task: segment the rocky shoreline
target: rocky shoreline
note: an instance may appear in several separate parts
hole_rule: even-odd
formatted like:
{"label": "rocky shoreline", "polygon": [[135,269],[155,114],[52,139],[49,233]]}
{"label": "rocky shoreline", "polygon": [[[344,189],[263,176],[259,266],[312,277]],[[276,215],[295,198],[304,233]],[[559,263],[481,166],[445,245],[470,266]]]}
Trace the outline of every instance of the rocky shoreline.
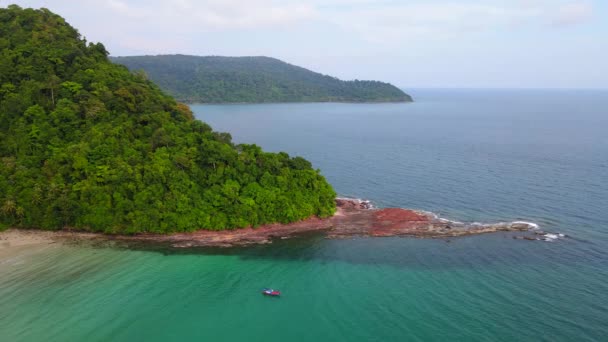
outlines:
{"label": "rocky shoreline", "polygon": [[[538,226],[533,223],[517,221],[513,222],[488,224],[455,222],[441,218],[432,213],[402,208],[376,208],[368,201],[354,199],[336,198],[337,209],[336,214],[330,218],[320,219],[315,217],[289,224],[270,224],[259,227],[221,231],[213,231],[201,230],[189,233],[177,233],[165,235],[155,234],[142,234],[131,236],[122,236],[75,232],[65,230],[54,232],[39,232],[48,238],[66,240],[114,241],[131,242],[156,243],[178,248],[201,247],[226,247],[270,243],[274,239],[285,239],[301,233],[318,231],[324,233],[327,238],[376,237],[406,236],[421,238],[447,238],[497,232],[524,232],[537,230]],[[19,231],[12,229],[12,235]],[[26,234],[33,234],[28,229]]]}

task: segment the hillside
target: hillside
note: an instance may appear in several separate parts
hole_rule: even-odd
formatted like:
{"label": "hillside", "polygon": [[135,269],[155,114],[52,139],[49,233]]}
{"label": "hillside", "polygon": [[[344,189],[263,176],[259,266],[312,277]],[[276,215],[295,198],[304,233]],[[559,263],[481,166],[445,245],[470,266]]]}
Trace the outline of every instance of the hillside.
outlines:
{"label": "hillside", "polygon": [[324,75],[268,57],[227,57],[211,56],[205,57],[181,55],[111,57],[112,61],[126,66],[133,71],[143,70],[160,88],[181,101],[207,103],[257,103],[280,102],[405,102],[412,101],[411,97],[391,84],[375,81],[343,81],[333,77]]}
{"label": "hillside", "polygon": [[302,157],[291,158],[285,153],[267,153],[254,145],[234,145],[229,134],[214,132],[207,124],[194,119],[189,107],[177,102],[140,74],[133,74],[126,68],[109,61],[106,50],[101,43],[88,43],[62,18],[46,9],[25,9],[13,5],[0,9],[0,226],[50,229],[73,228],[111,233],[120,233],[193,231],[200,228],[218,230],[260,225],[265,223],[297,221],[314,215],[325,218],[335,212],[334,191],[321,175]]}

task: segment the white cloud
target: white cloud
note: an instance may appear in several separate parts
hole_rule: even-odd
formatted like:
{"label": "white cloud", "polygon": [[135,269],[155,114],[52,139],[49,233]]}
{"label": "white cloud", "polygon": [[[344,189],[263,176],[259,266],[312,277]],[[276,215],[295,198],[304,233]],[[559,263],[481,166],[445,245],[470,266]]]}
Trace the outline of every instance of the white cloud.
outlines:
{"label": "white cloud", "polygon": [[281,2],[269,0],[214,0],[200,1],[186,0],[168,1],[153,0],[138,4],[134,2],[128,5],[124,1],[114,0],[106,0],[104,4],[106,8],[118,15],[145,18],[148,22],[152,21],[171,31],[179,31],[224,30],[255,29],[273,27],[280,27],[297,23],[303,20],[310,18],[314,15],[314,8],[310,5],[293,2]]}
{"label": "white cloud", "polygon": [[586,2],[575,2],[571,3],[565,4],[559,7],[553,19],[553,24],[556,26],[568,26],[580,24],[585,22],[592,18],[593,14],[593,9],[590,3]]}
{"label": "white cloud", "polygon": [[387,41],[387,43],[394,43],[393,39],[432,39],[449,37],[464,31],[476,31],[489,29],[506,23],[513,15],[507,9],[484,5],[468,4],[415,4],[407,5],[393,6],[368,10],[355,10],[339,13],[332,19],[335,23],[346,29],[352,29],[367,38],[376,41]]}
{"label": "white cloud", "polygon": [[25,3],[34,2],[34,7],[47,7],[61,14],[68,15],[71,22],[77,26],[86,34],[97,40],[103,41],[129,53],[153,53],[188,50],[198,38],[208,32],[245,32],[263,29],[289,29],[314,18],[316,14],[314,6],[293,1],[257,0],[208,0],[204,1],[188,0],[163,1],[159,0],[81,0],[77,7],[72,1],[62,0],[47,0],[38,2],[26,0]]}
{"label": "white cloud", "polygon": [[[306,30],[322,27],[335,37],[342,35],[350,39],[382,44],[388,47],[401,43],[456,40],[482,33],[548,27],[568,27],[585,23],[593,17],[593,8],[591,0],[414,0],[407,1],[375,0],[221,0],[80,0],[79,4],[66,0],[14,0],[36,6],[46,6],[60,13],[72,14],[70,19],[87,34],[91,32],[94,39],[110,42],[131,53],[152,53],[186,46],[208,32],[231,32],[237,34],[249,35],[257,30],[273,30],[281,32],[299,28]],[[165,49],[160,48],[163,42],[171,44]],[[309,37],[315,39],[324,37]]]}
{"label": "white cloud", "polygon": [[118,0],[108,0],[103,4],[105,5],[109,8],[113,10],[122,14],[130,14],[131,12],[129,6],[125,3]]}
{"label": "white cloud", "polygon": [[[523,0],[507,2],[486,1],[482,3],[478,1],[440,1],[416,2],[355,7],[348,9],[342,7],[327,19],[346,30],[356,33],[368,40],[392,44],[397,40],[426,40],[449,39],[464,35],[500,30],[510,30],[529,27],[561,26],[582,24],[592,17],[593,7],[589,1],[532,0]],[[343,0],[328,0],[330,4],[343,4]]]}

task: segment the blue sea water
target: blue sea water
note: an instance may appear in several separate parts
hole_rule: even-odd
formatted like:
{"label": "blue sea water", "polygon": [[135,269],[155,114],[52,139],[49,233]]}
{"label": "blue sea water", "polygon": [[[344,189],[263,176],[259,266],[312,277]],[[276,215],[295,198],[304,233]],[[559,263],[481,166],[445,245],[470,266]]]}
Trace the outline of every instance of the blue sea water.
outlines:
{"label": "blue sea water", "polygon": [[[449,219],[484,222],[522,220],[537,222],[544,230],[567,234],[567,238],[552,242],[513,241],[510,234],[502,233],[446,240],[395,238],[362,238],[329,241],[316,234],[263,246],[232,249],[208,249],[184,251],[135,250],[81,246],[50,246],[0,261],[0,341],[126,341],[202,340],[327,341],[607,341],[608,335],[608,91],[581,90],[459,90],[417,89],[410,91],[417,102],[406,104],[330,104],[193,105],[194,114],[217,130],[230,132],[237,143],[255,143],[270,151],[283,151],[308,158],[326,177],[341,195],[371,199],[377,206],[416,208],[436,212]],[[278,287],[285,295],[279,299],[261,297],[259,290],[265,286]]]}

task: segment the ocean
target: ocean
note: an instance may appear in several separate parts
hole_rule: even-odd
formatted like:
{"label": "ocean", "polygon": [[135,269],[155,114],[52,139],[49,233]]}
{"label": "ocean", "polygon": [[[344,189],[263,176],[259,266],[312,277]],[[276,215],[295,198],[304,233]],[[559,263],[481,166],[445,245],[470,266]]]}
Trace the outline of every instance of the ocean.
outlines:
{"label": "ocean", "polygon": [[[283,151],[305,157],[318,167],[340,195],[368,199],[380,207],[405,207],[432,211],[452,220],[475,222],[526,220],[538,223],[543,230],[568,236],[553,242],[514,240],[509,232],[450,239],[372,238],[329,240],[315,234],[248,248],[177,250],[69,245],[49,245],[38,251],[18,254],[0,261],[0,341],[164,341],[168,340],[245,341],[608,341],[608,91],[580,90],[540,90],[412,89],[414,103],[361,104],[323,103],[232,105],[192,105],[196,117],[210,124],[215,130],[230,132],[237,143],[255,143],[269,151]],[[273,286],[283,292],[282,298],[262,297],[260,289]]]}

